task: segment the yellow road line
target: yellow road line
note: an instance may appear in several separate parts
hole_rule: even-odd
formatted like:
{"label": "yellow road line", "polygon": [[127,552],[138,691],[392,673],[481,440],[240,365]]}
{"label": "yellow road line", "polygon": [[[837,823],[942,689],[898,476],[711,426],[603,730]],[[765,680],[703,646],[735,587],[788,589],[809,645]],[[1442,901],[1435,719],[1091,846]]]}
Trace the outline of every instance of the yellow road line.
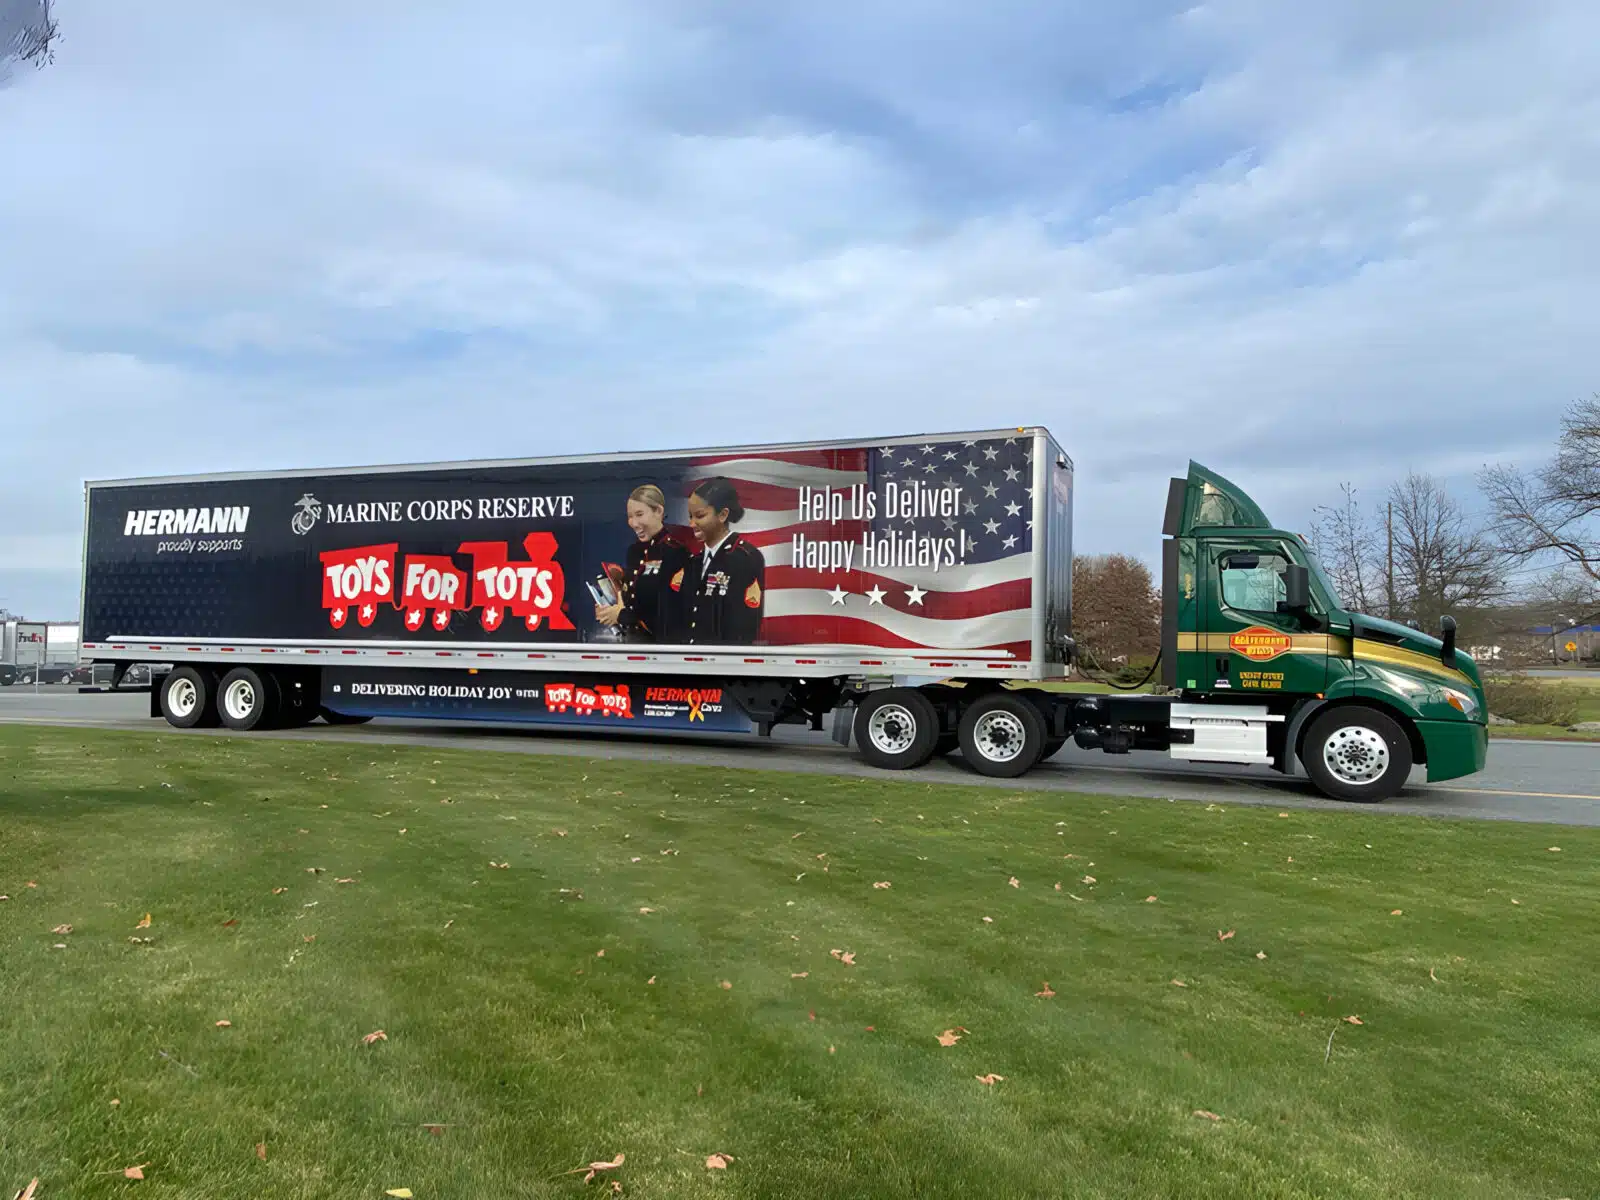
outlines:
{"label": "yellow road line", "polygon": [[1452,787],[1448,784],[1432,785],[1439,790],[1472,794],[1525,797],[1574,799],[1600,801],[1600,795],[1556,793],[1536,792],[1532,791],[1465,788]]}

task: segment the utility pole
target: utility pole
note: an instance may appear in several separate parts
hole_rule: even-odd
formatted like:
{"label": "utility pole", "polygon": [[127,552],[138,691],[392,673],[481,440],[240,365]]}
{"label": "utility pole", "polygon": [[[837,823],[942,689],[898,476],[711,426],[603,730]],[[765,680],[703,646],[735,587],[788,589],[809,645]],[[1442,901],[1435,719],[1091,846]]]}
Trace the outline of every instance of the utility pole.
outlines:
{"label": "utility pole", "polygon": [[1391,620],[1395,619],[1394,555],[1393,544],[1393,505],[1391,500],[1387,505],[1386,526],[1387,554],[1386,587],[1386,617]]}

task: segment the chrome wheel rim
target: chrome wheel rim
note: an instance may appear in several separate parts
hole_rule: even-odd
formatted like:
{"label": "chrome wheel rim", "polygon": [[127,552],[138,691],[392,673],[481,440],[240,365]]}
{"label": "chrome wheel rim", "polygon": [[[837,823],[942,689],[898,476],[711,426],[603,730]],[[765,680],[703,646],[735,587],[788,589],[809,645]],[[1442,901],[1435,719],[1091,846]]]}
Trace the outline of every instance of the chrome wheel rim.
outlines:
{"label": "chrome wheel rim", "polygon": [[192,680],[184,678],[175,681],[168,688],[168,707],[174,716],[186,717],[192,714],[198,706],[198,690]]}
{"label": "chrome wheel rim", "polygon": [[255,687],[248,679],[240,678],[231,682],[224,692],[223,703],[227,715],[235,720],[245,720],[255,708],[257,697]]}
{"label": "chrome wheel rim", "polygon": [[1379,733],[1365,726],[1353,725],[1334,730],[1323,745],[1323,761],[1330,773],[1341,782],[1352,785],[1365,785],[1380,779],[1390,767],[1390,754],[1387,742]]}
{"label": "chrome wheel rim", "polygon": [[896,703],[886,703],[875,709],[868,720],[868,736],[875,750],[887,755],[899,755],[908,752],[915,742],[917,731],[916,719],[906,706]]}
{"label": "chrome wheel rim", "polygon": [[993,711],[980,716],[974,726],[973,739],[977,751],[988,761],[999,763],[1009,762],[1021,755],[1027,740],[1027,732],[1022,720],[1012,713],[1004,711]]}

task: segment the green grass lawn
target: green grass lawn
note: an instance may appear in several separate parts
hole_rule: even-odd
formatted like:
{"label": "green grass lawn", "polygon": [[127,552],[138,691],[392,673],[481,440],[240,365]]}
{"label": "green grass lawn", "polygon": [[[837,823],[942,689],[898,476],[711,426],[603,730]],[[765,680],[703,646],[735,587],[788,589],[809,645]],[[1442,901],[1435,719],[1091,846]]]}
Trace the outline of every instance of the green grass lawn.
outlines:
{"label": "green grass lawn", "polygon": [[[1600,1115],[1593,1070],[1600,1043],[1600,831],[1417,819],[1356,809],[1321,813],[526,756],[201,736],[0,728],[0,1074],[0,1192],[41,1178],[38,1197],[362,1198],[406,1187],[419,1199],[609,1195],[613,1178],[634,1197],[1592,1197],[1600,1193]],[[589,1184],[568,1169],[621,1155],[626,1161]]]}

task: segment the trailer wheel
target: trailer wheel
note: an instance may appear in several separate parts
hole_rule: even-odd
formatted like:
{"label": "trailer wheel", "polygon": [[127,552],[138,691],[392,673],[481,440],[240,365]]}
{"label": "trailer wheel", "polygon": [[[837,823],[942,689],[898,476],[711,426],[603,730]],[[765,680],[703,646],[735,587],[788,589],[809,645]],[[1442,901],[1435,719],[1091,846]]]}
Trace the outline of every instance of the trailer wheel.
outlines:
{"label": "trailer wheel", "polygon": [[1316,719],[1307,733],[1300,756],[1312,783],[1324,794],[1335,799],[1355,802],[1376,803],[1396,795],[1406,783],[1414,761],[1407,735],[1393,719],[1378,710],[1364,707],[1339,707]]}
{"label": "trailer wheel", "polygon": [[160,696],[161,713],[170,725],[180,728],[208,727],[217,725],[219,719],[216,704],[216,677],[209,668],[182,666],[167,675],[162,685]]}
{"label": "trailer wheel", "polygon": [[239,667],[229,672],[222,680],[218,690],[217,707],[222,724],[228,728],[240,731],[269,727],[277,715],[280,700],[278,684],[270,672],[259,672],[249,667]]}
{"label": "trailer wheel", "polygon": [[959,733],[962,757],[981,774],[993,777],[1010,778],[1020,776],[1037,764],[1043,753],[1046,739],[1044,722],[1037,708],[1027,699],[1011,693],[995,693],[977,700],[963,713]]}
{"label": "trailer wheel", "polygon": [[336,726],[362,724],[371,720],[371,716],[339,713],[323,707],[320,714],[325,723]]}
{"label": "trailer wheel", "polygon": [[869,764],[883,769],[904,770],[922,766],[932,758],[936,750],[938,718],[930,701],[917,690],[909,688],[889,688],[872,693],[858,704],[855,720],[855,737],[863,757]]}

